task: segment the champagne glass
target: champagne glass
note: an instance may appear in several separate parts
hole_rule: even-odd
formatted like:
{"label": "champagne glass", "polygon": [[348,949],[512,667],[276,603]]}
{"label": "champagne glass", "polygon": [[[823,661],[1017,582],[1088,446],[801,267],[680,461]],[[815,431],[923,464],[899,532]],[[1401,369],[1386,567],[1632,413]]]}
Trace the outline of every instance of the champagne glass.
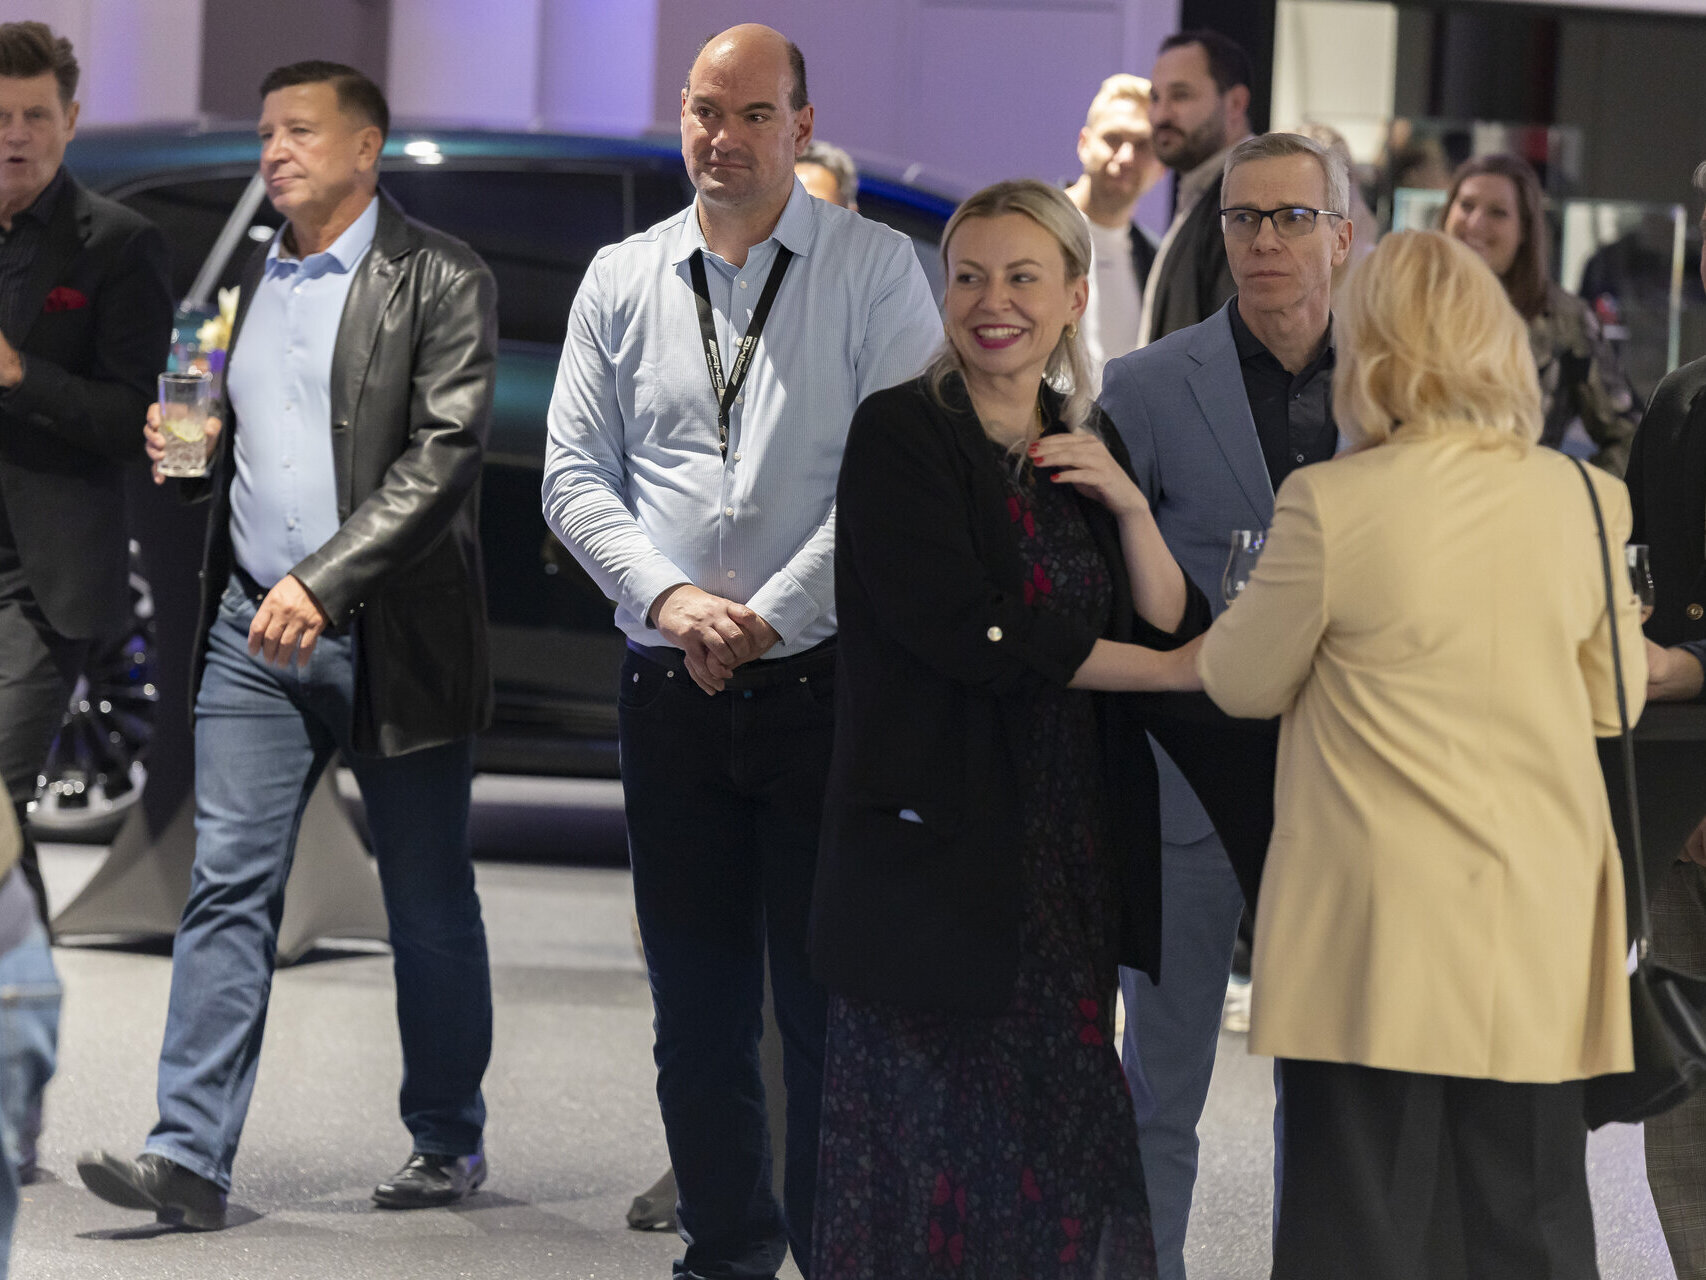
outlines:
{"label": "champagne glass", "polygon": [[1231,531],[1231,549],[1221,585],[1223,600],[1230,606],[1247,584],[1265,544],[1266,531],[1242,529]]}
{"label": "champagne glass", "polygon": [[1641,605],[1641,620],[1643,624],[1652,616],[1656,601],[1656,590],[1650,567],[1649,548],[1644,544],[1628,544],[1625,548],[1626,560],[1632,588]]}

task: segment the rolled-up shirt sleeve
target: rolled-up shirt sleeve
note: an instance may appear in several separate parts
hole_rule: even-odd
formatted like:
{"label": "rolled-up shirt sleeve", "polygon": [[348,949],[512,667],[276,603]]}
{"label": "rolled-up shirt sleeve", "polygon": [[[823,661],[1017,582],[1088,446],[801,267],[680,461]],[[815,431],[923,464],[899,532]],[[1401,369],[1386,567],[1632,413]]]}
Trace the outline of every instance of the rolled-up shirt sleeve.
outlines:
{"label": "rolled-up shirt sleeve", "polygon": [[573,306],[547,419],[548,434],[542,492],[544,514],[548,525],[608,597],[638,618],[647,618],[653,601],[668,588],[692,580],[655,546],[634,516],[629,499],[623,421],[609,339],[609,306],[603,254],[590,266]]}

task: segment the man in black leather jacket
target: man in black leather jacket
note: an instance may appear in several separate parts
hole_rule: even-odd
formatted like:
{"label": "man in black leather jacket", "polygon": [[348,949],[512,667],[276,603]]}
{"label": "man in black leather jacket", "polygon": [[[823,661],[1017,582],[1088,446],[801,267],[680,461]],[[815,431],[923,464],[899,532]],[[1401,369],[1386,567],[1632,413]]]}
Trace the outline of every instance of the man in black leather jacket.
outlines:
{"label": "man in black leather jacket", "polygon": [[[300,815],[334,750],[345,753],[361,786],[389,917],[404,1064],[400,1106],[414,1148],[405,1166],[373,1192],[382,1207],[411,1208],[460,1200],[484,1182],[482,1077],[491,1051],[491,998],[486,943],[466,838],[472,737],[489,719],[491,702],[476,496],[492,400],[496,337],[494,281],[466,245],[408,219],[377,187],[377,163],[389,121],[383,95],[365,75],[335,63],[300,63],[273,71],[262,84],[261,169],[271,201],[289,224],[246,269],[227,371],[224,430],[210,422],[211,479],[189,483],[212,500],[195,679],[197,851],[191,891],[174,947],[173,980],[158,1082],[160,1117],[137,1160],[92,1152],[77,1163],[85,1184],[101,1198],[195,1230],[223,1227],[232,1164],[254,1080],[286,881]],[[164,448],[157,411],[150,411],[149,452],[158,464]]]}

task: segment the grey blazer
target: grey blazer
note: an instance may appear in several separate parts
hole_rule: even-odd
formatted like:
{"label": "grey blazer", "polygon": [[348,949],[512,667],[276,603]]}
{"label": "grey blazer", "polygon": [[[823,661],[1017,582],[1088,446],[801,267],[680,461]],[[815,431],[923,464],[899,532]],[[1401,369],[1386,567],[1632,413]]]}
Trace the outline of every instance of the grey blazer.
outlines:
{"label": "grey blazer", "polygon": [[[1216,615],[1225,608],[1220,587],[1233,529],[1267,528],[1273,517],[1274,494],[1247,397],[1229,315],[1230,301],[1205,321],[1177,331],[1106,365],[1100,404],[1127,446],[1137,482],[1151,504],[1161,533],[1184,571],[1203,592]],[[1201,840],[1213,830],[1208,818],[1186,781],[1163,752],[1159,753],[1163,839],[1171,845]]]}

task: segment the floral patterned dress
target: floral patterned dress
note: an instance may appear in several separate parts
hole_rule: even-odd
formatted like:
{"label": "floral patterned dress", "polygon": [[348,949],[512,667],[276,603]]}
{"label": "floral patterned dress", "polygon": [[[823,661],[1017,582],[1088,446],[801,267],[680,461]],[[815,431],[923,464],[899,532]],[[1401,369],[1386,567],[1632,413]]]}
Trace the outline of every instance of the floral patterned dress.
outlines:
{"label": "floral patterned dress", "polygon": [[[1157,1274],[1133,1109],[1112,1039],[1117,893],[1098,849],[1107,837],[1100,787],[1100,740],[1089,694],[1053,688],[1028,699],[1028,757],[1020,761],[1023,786],[1022,918],[1018,975],[1011,1008],[999,1016],[925,1012],[835,996],[830,1008],[812,1275],[815,1280],[902,1280],[938,1276],[974,1280],[1137,1280]],[[1009,477],[1007,502],[1028,568],[1027,601],[1105,625],[1111,605],[1109,571],[1068,492],[1026,475]]]}

